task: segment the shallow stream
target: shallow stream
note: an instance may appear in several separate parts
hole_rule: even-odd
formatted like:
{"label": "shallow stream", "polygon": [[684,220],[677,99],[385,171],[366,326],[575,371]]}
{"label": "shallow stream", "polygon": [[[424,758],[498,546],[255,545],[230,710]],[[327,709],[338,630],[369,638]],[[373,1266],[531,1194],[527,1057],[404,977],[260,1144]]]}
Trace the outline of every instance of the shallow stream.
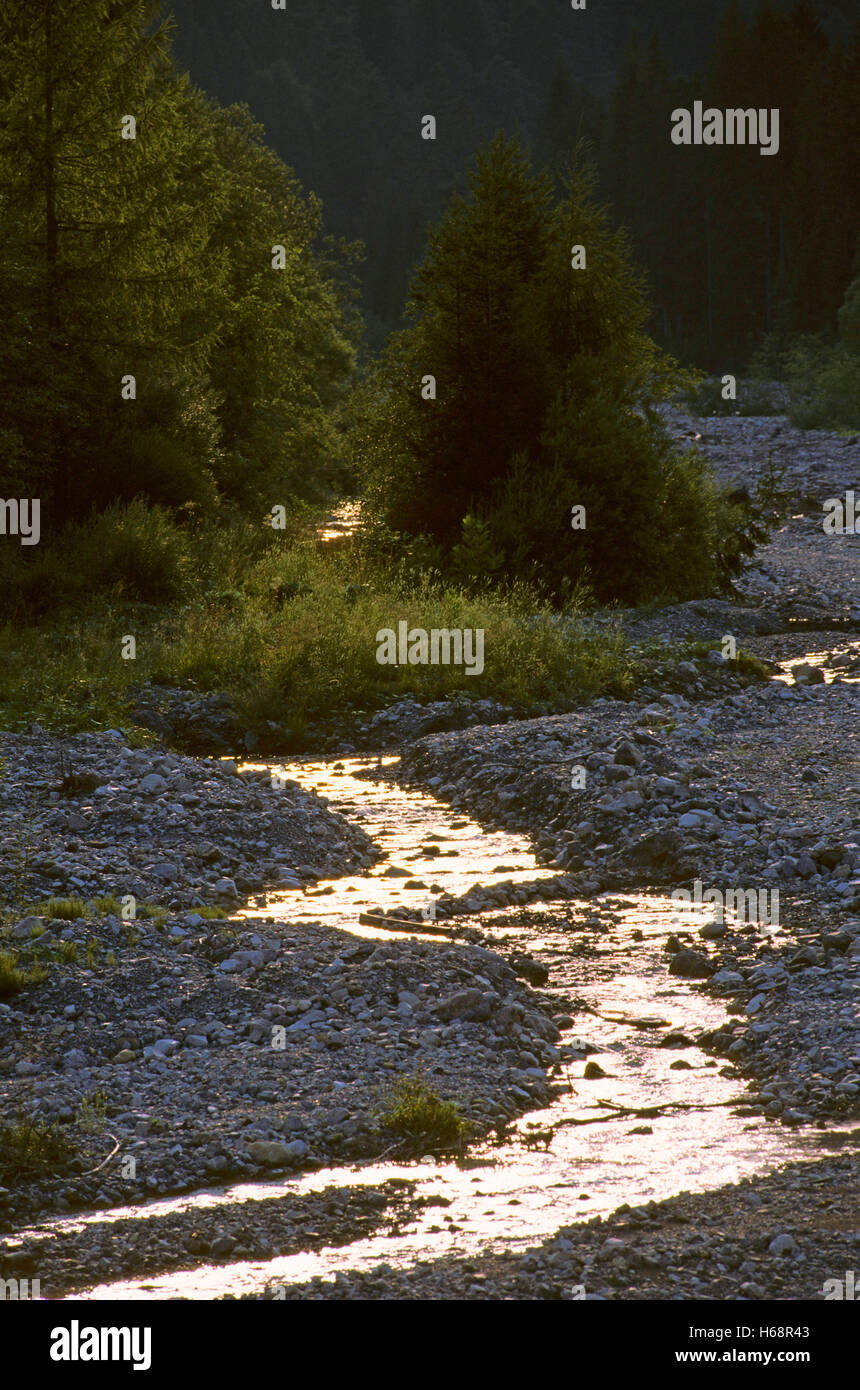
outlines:
{"label": "shallow stream", "polygon": [[[44,1224],[40,1231],[132,1217],[157,1221],[162,1214],[204,1206],[246,1204],[284,1194],[402,1179],[415,1183],[417,1192],[450,1203],[427,1208],[405,1235],[377,1235],[346,1246],[254,1263],[219,1264],[152,1278],[104,1284],[83,1295],[92,1299],[203,1298],[261,1292],[272,1281],[295,1282],[379,1265],[406,1267],[418,1259],[523,1247],[570,1223],[678,1193],[710,1189],[818,1152],[816,1133],[799,1134],[744,1111],[744,1082],[693,1045],[659,1046],[669,1032],[689,1035],[718,1025],[727,1017],[722,1003],[668,974],[662,942],[678,921],[676,905],[666,899],[604,895],[586,902],[536,904],[528,914],[514,907],[468,919],[489,946],[503,940],[529,951],[550,969],[548,989],[577,1004],[577,1021],[561,1037],[576,1055],[561,1071],[569,1086],[548,1108],[524,1116],[503,1139],[473,1147],[462,1162],[373,1163],[317,1171],[295,1179],[208,1190],[173,1199]],[[294,930],[302,921],[321,920],[359,935],[397,940],[397,934],[358,922],[359,915],[383,908],[425,907],[443,890],[456,895],[504,879],[520,884],[553,874],[538,867],[523,837],[505,832],[485,832],[465,815],[433,798],[362,774],[385,767],[373,758],[303,763],[272,769],[317,791],[385,848],[388,856],[366,874],[267,898],[265,911]],[[584,1042],[607,1075],[586,1082]],[[636,1112],[657,1107],[659,1112],[645,1117],[611,1113],[617,1105]],[[682,926],[694,931],[700,920],[687,910]],[[386,875],[391,866],[410,871],[411,879]]]}

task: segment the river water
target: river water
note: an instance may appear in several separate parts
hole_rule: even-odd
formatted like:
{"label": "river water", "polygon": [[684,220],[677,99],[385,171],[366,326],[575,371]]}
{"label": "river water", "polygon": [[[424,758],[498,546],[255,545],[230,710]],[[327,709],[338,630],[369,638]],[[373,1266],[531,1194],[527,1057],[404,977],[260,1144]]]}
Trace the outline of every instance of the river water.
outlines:
{"label": "river water", "polygon": [[[470,919],[488,946],[502,940],[529,951],[550,968],[549,990],[577,1000],[577,1021],[561,1038],[573,1054],[561,1070],[569,1088],[547,1108],[524,1116],[502,1139],[476,1146],[459,1162],[372,1163],[317,1171],[295,1179],[217,1189],[40,1225],[40,1233],[130,1217],[149,1221],[178,1210],[242,1204],[244,1220],[252,1219],[253,1203],[274,1196],[402,1179],[415,1183],[418,1193],[448,1202],[425,1209],[405,1235],[377,1235],[346,1246],[254,1263],[221,1264],[98,1286],[82,1296],[94,1299],[208,1298],[261,1292],[273,1281],[299,1281],[377,1266],[407,1267],[418,1259],[525,1247],[567,1224],[678,1193],[710,1189],[818,1152],[815,1132],[797,1133],[744,1110],[745,1083],[693,1045],[658,1046],[669,1032],[690,1035],[725,1021],[724,1005],[688,983],[668,976],[662,943],[679,919],[670,899],[603,895],[585,902],[538,904],[528,914],[509,908]],[[458,810],[384,780],[385,761],[352,759],[339,762],[301,762],[272,769],[317,791],[385,848],[387,857],[363,876],[319,884],[312,890],[269,896],[264,910],[294,931],[305,920],[323,920],[361,936],[392,937],[390,932],[358,923],[359,914],[383,908],[424,907],[443,890],[455,894],[503,879],[519,884],[552,875],[537,865],[522,836],[486,831]],[[606,1077],[585,1081],[583,1042],[593,1047]],[[417,886],[385,874],[392,866],[413,871]],[[659,1106],[658,1114],[613,1116],[618,1105],[637,1112]],[[686,911],[682,925],[689,931],[707,918]]]}

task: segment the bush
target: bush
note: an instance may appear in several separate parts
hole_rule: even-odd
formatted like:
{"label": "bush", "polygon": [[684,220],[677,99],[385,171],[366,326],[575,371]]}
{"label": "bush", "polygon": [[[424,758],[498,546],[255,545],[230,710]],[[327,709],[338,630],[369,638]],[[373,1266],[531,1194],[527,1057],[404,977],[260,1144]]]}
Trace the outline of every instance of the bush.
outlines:
{"label": "bush", "polygon": [[840,345],[828,348],[806,346],[795,351],[790,368],[790,400],[789,419],[801,429],[860,429],[860,356]]}
{"label": "bush", "polygon": [[163,508],[153,507],[139,498],[126,505],[113,505],[82,523],[69,524],[58,536],[43,535],[36,554],[22,555],[10,547],[0,550],[0,579],[4,587],[5,616],[16,622],[36,620],[65,607],[90,607],[97,594],[144,603],[170,603],[190,596],[196,582],[194,561],[184,529]]}
{"label": "bush", "polygon": [[190,504],[209,509],[216,507],[218,496],[215,481],[211,473],[201,468],[199,459],[179,441],[158,427],[142,429],[122,438],[102,476],[103,494],[120,505],[128,506],[137,498],[145,498],[148,505],[177,509]]}
{"label": "bush", "polygon": [[47,1125],[34,1119],[21,1119],[0,1124],[0,1185],[14,1186],[23,1182],[31,1182],[47,1176],[53,1176],[66,1169],[74,1153],[71,1145],[56,1125]]}
{"label": "bush", "polygon": [[427,1146],[449,1147],[460,1143],[466,1134],[465,1123],[455,1103],[441,1099],[430,1087],[421,1073],[398,1078],[379,1110],[377,1118],[382,1128],[397,1136],[419,1151]]}

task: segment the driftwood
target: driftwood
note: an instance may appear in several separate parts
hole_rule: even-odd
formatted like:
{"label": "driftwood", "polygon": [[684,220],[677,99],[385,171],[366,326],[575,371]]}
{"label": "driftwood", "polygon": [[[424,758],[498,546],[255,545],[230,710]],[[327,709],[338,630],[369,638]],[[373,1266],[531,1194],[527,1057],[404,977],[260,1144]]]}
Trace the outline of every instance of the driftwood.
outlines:
{"label": "driftwood", "polygon": [[646,1030],[669,1027],[673,1026],[669,1020],[644,1017],[633,1017],[614,1013],[606,1014],[593,1010],[593,1015],[605,1022],[630,1026],[642,1030]]}
{"label": "driftwood", "polygon": [[80,1176],[91,1176],[97,1173],[113,1159],[120,1149],[120,1141],[114,1135],[110,1134],[107,1137],[114,1140],[114,1147],[110,1154],[98,1165],[93,1169],[86,1172]]}
{"label": "driftwood", "polygon": [[359,923],[393,931],[449,936],[455,933],[456,929],[443,927],[431,922],[418,922],[388,918],[379,913],[366,913],[359,914]]}
{"label": "driftwood", "polygon": [[563,1127],[603,1123],[621,1119],[649,1119],[662,1117],[667,1111],[690,1111],[737,1106],[740,1102],[736,1099],[710,1103],[667,1102],[659,1105],[638,1108],[624,1106],[612,1101],[602,1100],[596,1103],[598,1108],[609,1109],[612,1113],[591,1118],[578,1118],[570,1117],[558,1121],[552,1126],[553,1130]]}

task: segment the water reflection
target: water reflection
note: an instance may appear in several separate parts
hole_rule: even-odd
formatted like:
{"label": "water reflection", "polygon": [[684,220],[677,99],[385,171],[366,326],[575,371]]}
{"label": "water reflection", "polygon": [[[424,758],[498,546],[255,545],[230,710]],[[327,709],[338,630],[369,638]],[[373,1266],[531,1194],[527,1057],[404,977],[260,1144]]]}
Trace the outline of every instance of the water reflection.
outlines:
{"label": "water reflection", "polygon": [[[279,1195],[300,1195],[334,1185],[345,1188],[405,1178],[415,1183],[418,1194],[435,1199],[406,1234],[380,1234],[343,1246],[256,1262],[226,1264],[101,1285],[80,1296],[96,1299],[204,1298],[262,1292],[271,1281],[293,1282],[386,1263],[396,1268],[450,1253],[473,1256],[487,1250],[519,1249],[570,1223],[675,1194],[710,1189],[803,1157],[820,1157],[815,1132],[797,1133],[742,1110],[746,1083],[689,1041],[696,1033],[726,1021],[724,1004],[668,974],[662,945],[669,930],[695,931],[708,914],[693,907],[679,921],[677,905],[666,899],[604,895],[578,903],[542,904],[527,913],[507,908],[478,918],[486,945],[505,942],[530,951],[550,968],[549,990],[558,995],[559,1015],[571,1008],[575,1023],[563,1032],[557,1081],[564,1087],[552,1104],[519,1120],[504,1136],[472,1149],[465,1163],[380,1163],[328,1169],[289,1180],[217,1190],[44,1224],[28,1235],[67,1232],[126,1219],[152,1223],[168,1213],[267,1201]],[[423,794],[364,779],[372,762],[356,758],[339,764],[304,762],[281,769],[287,777],[313,787],[387,849],[387,858],[365,876],[320,885],[323,896],[297,891],[269,896],[265,911],[294,932],[304,920],[322,920],[360,935],[391,938],[389,933],[358,923],[359,912],[384,907],[420,906],[445,891],[456,895],[503,877],[517,884],[546,878],[521,837],[503,831],[486,833],[471,819]],[[606,1075],[585,1081],[585,1058],[597,1061]],[[413,874],[415,879],[385,877],[391,865]]]}

